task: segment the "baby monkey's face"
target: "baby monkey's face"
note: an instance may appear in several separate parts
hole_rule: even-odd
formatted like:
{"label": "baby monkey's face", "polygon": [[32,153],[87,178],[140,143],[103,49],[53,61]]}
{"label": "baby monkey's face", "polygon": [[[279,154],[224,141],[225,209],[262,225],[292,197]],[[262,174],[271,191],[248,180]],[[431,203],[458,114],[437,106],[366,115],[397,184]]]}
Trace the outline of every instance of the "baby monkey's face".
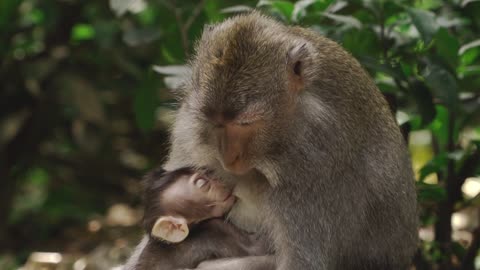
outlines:
{"label": "baby monkey's face", "polygon": [[235,202],[235,198],[232,193],[232,188],[229,188],[216,179],[203,172],[183,173],[177,174],[170,172],[162,177],[174,177],[170,185],[164,190],[157,194],[158,198],[158,209],[163,209],[162,213],[157,219],[151,230],[151,236],[173,243],[177,243],[182,241],[189,235],[189,226],[202,221],[213,218],[221,217],[229,211]]}
{"label": "baby monkey's face", "polygon": [[186,218],[189,224],[199,222],[208,219],[222,216],[229,211],[235,202],[235,198],[232,193],[232,188],[228,188],[218,180],[213,178],[206,173],[202,172],[196,172],[194,173],[181,175],[166,191],[163,197],[163,202],[168,205],[170,209]]}

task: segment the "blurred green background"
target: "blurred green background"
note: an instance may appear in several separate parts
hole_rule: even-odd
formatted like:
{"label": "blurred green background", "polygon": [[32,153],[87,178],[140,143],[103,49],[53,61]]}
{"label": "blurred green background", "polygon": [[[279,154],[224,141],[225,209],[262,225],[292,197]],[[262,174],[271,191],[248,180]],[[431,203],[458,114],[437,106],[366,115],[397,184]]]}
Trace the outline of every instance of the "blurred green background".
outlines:
{"label": "blurred green background", "polygon": [[[145,171],[163,161],[168,150],[168,131],[175,105],[169,90],[178,85],[184,66],[205,23],[217,22],[234,14],[256,8],[286,23],[307,26],[337,41],[353,54],[370,73],[390,103],[409,143],[416,172],[421,223],[419,251],[414,261],[415,269],[480,269],[478,250],[480,243],[480,62],[480,0],[400,0],[392,1],[370,0],[343,1],[323,0],[281,1],[237,1],[111,0],[107,1],[79,0],[36,1],[32,0],[0,0],[0,269],[16,269],[27,261],[26,269],[37,269],[42,262],[52,269],[110,269],[124,260],[141,235],[137,223],[141,215],[140,178]],[[37,251],[58,253],[32,253]]]}

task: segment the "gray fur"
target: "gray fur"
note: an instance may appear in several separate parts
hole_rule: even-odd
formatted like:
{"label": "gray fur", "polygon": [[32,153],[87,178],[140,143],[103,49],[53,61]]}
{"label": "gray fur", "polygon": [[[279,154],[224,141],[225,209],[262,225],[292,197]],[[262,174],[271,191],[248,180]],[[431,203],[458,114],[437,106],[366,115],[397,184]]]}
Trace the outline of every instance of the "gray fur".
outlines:
{"label": "gray fur", "polygon": [[[267,187],[258,193],[257,185],[236,176],[239,203],[230,217],[235,224],[269,233],[276,253],[276,262],[278,270],[313,269],[363,270],[406,269],[417,246],[417,219],[414,181],[408,152],[399,129],[382,95],[368,75],[354,58],[334,42],[310,30],[297,27],[287,27],[257,12],[229,19],[208,29],[198,43],[195,56],[191,62],[192,76],[187,82],[172,133],[170,158],[166,165],[167,170],[185,166],[208,166],[222,172],[221,156],[215,142],[211,124],[204,115],[205,110],[228,110],[239,112],[253,105],[262,108],[266,124],[246,151],[254,167],[263,177],[258,177],[258,183],[267,183]],[[287,58],[291,49],[306,44],[301,54],[303,67],[303,90],[296,95],[290,94],[286,78],[289,66]],[[287,108],[294,108],[293,112],[288,112]]]}
{"label": "gray fur", "polygon": [[250,256],[254,257],[269,254],[263,238],[254,234],[248,234],[242,231],[221,219],[212,219],[198,224],[194,229],[190,231],[190,235],[182,242],[174,244],[168,244],[152,238],[148,236],[145,236],[135,250],[133,254],[124,267],[123,270],[172,270],[195,267],[202,262],[210,259],[221,258],[243,257]]}

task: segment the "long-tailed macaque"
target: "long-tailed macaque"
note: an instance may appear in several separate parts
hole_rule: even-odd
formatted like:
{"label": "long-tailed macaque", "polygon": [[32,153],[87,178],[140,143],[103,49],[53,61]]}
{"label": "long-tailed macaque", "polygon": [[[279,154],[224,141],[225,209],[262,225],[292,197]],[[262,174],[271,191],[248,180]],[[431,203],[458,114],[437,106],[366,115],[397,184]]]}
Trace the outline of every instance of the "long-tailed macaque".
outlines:
{"label": "long-tailed macaque", "polygon": [[[331,270],[363,270],[406,269],[416,248],[417,235],[416,195],[409,155],[401,134],[381,93],[357,61],[336,43],[309,29],[286,26],[255,12],[234,17],[205,29],[191,62],[192,74],[186,83],[171,137],[172,148],[165,168],[172,169],[186,166],[207,167],[226,177],[236,178],[236,195],[239,199],[230,214],[230,219],[237,225],[263,231],[270,236],[275,252],[273,259],[278,270],[314,269]],[[249,269],[249,263],[257,257],[246,257],[229,264],[227,260],[209,262],[205,269]],[[259,193],[256,182],[269,184]],[[248,178],[252,174],[258,174],[257,180]]]}
{"label": "long-tailed macaque", "polygon": [[[193,268],[203,261],[210,259],[266,255],[268,250],[260,236],[245,233],[221,218],[229,211],[235,201],[235,197],[232,193],[232,188],[225,185],[209,175],[208,171],[196,171],[191,168],[181,168],[174,171],[165,171],[161,168],[151,171],[145,178],[145,186],[144,199],[145,207],[143,227],[149,236],[139,257],[128,269],[145,270],[168,270]],[[263,264],[261,270],[268,269],[267,264]],[[275,269],[271,263],[269,269]]]}

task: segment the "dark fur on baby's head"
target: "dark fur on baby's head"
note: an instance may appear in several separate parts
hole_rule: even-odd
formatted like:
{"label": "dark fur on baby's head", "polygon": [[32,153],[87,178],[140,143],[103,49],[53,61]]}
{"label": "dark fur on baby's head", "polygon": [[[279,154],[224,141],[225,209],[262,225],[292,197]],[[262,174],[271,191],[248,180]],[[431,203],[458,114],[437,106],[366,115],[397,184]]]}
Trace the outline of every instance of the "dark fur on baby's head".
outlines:
{"label": "dark fur on baby's head", "polygon": [[164,208],[161,199],[163,192],[167,189],[180,177],[184,175],[189,175],[195,172],[189,167],[185,167],[172,171],[167,171],[160,167],[159,167],[146,174],[143,181],[144,183],[144,209],[143,226],[146,232],[150,234],[154,224],[159,217],[166,214],[168,210]]}

